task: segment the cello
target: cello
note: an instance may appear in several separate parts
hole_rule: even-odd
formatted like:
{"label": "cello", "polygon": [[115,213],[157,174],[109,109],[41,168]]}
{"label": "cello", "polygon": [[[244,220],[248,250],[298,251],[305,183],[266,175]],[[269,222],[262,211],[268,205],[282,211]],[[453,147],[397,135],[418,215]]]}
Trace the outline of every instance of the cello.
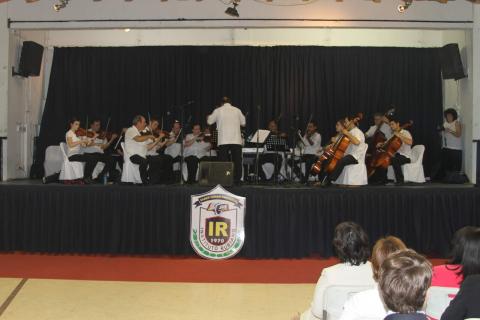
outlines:
{"label": "cello", "polygon": [[[368,140],[368,147],[366,157],[366,163],[370,163],[371,161],[376,155],[378,151],[377,145],[380,143],[384,143],[388,140],[387,139],[385,135],[381,130],[381,126],[382,127],[384,122],[382,118],[382,122],[377,127],[374,134]],[[395,113],[395,108],[390,108],[383,116],[383,118],[391,116]]]}
{"label": "cello", "polygon": [[[367,167],[367,171],[368,177],[371,177],[375,172],[377,168],[382,168],[386,169],[391,165],[391,160],[394,156],[397,151],[401,148],[403,142],[398,136],[394,135],[377,151],[376,154],[368,164]],[[413,121],[410,121],[400,126],[400,130],[407,128],[413,125]]]}
{"label": "cello", "polygon": [[[351,142],[349,138],[344,134],[340,134],[334,144],[327,148],[312,167],[311,170],[312,174],[320,174],[323,170],[323,172],[330,173],[334,171],[339,161],[343,158],[346,151]],[[363,114],[359,113],[352,121],[356,124],[363,118]]]}

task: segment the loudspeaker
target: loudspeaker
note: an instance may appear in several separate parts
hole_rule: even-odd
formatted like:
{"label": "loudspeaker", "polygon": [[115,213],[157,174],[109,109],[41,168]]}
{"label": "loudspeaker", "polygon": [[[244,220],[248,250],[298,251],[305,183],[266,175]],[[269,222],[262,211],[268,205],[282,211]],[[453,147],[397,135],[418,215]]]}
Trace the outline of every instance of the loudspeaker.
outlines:
{"label": "loudspeaker", "polygon": [[39,76],[40,73],[44,47],[37,43],[32,41],[24,41],[23,44],[21,54],[18,74],[25,77],[34,76]]}
{"label": "loudspeaker", "polygon": [[199,171],[199,185],[206,186],[215,186],[219,184],[223,186],[233,186],[233,177],[234,173],[233,168],[233,162],[200,162]]}
{"label": "loudspeaker", "polygon": [[459,44],[454,43],[446,45],[440,49],[440,59],[443,79],[453,79],[458,80],[466,77],[463,66],[458,45]]}

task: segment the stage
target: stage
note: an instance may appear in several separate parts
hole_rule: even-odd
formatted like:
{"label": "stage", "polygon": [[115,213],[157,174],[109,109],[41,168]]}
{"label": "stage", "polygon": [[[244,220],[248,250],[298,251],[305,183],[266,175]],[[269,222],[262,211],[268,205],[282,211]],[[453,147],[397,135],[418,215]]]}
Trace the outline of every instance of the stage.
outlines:
{"label": "stage", "polygon": [[[480,189],[469,185],[426,184],[417,186],[393,186],[349,188],[334,187],[328,188],[315,188],[296,185],[278,186],[245,186],[226,188],[235,194],[246,197],[245,244],[240,255],[247,258],[298,258],[314,256],[330,257],[333,253],[331,243],[335,225],[346,220],[353,220],[359,223],[367,230],[372,242],[382,235],[395,235],[403,239],[408,246],[426,254],[446,256],[451,236],[455,230],[466,225],[480,225]],[[154,255],[193,255],[189,240],[190,216],[190,196],[208,191],[207,187],[174,185],[145,187],[116,185],[109,186],[99,185],[80,186],[55,184],[44,185],[37,181],[23,181],[0,183],[0,252],[11,252],[101,254]]]}

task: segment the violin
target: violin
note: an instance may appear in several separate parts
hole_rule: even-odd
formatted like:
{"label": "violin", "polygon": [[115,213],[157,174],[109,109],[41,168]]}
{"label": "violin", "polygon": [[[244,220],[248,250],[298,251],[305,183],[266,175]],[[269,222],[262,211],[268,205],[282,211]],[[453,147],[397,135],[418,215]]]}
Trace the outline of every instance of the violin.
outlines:
{"label": "violin", "polygon": [[[375,172],[377,168],[382,168],[386,169],[391,165],[391,160],[397,151],[401,148],[403,142],[398,136],[394,135],[382,146],[382,148],[377,151],[376,156],[372,158],[372,159],[367,165],[367,171],[368,177],[371,177]],[[413,125],[413,121],[410,121],[400,127],[402,129],[409,127]]]}
{"label": "violin", "polygon": [[[334,171],[339,161],[343,158],[346,151],[351,142],[349,138],[344,134],[339,134],[337,139],[335,143],[326,149],[313,166],[312,165],[311,172],[314,174],[319,174],[323,171],[329,173]],[[363,118],[363,114],[359,113],[352,121],[356,124]]]}
{"label": "violin", "polygon": [[115,133],[107,131],[100,131],[98,134],[98,138],[103,140],[104,139],[108,139],[106,140],[110,141]]}
{"label": "violin", "polygon": [[78,128],[75,132],[75,134],[79,137],[81,137],[94,138],[96,134],[92,131],[89,131],[84,128]]}

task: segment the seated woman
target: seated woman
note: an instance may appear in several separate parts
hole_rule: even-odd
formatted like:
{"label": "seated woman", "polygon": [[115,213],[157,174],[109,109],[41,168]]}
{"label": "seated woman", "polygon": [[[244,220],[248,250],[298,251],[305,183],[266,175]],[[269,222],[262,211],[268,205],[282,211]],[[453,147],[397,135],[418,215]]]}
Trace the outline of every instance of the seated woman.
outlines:
{"label": "seated woman", "polygon": [[[479,302],[480,292],[480,274],[468,276],[463,282],[459,291],[455,298],[452,301],[441,317],[441,320],[472,319],[476,319],[480,318],[480,306]],[[480,256],[477,256],[477,259],[480,259]]]}
{"label": "seated woman", "polygon": [[435,266],[433,269],[433,273],[432,286],[459,288],[462,281],[463,281],[462,266],[462,261],[466,243],[470,237],[467,236],[479,228],[471,226],[467,226],[456,231],[452,239],[452,247],[449,261],[447,264]]}
{"label": "seated woman", "polygon": [[80,126],[80,121],[75,118],[72,118],[69,123],[70,130],[66,132],[67,156],[70,162],[84,162],[85,164],[83,181],[88,184],[93,183],[92,176],[93,171],[98,161],[97,157],[95,155],[86,153],[83,152],[83,148],[93,145],[95,137],[96,139],[97,134],[93,134],[93,138],[83,137],[79,137],[76,133]]}
{"label": "seated woman", "polygon": [[327,287],[334,285],[356,285],[375,286],[371,264],[368,260],[370,253],[368,236],[361,226],[353,222],[343,222],[336,226],[333,244],[337,256],[340,260],[340,263],[330,267],[323,269],[316,286],[314,296],[310,308],[301,315],[300,319],[322,319],[324,304],[324,293]]}
{"label": "seated woman", "polygon": [[[384,319],[387,315],[387,311],[384,306],[378,289],[378,285],[375,285],[375,288],[358,293],[354,295],[345,303],[343,311],[339,320],[370,319]],[[373,278],[378,283],[381,266],[384,260],[391,254],[398,251],[407,249],[404,243],[397,237],[390,236],[388,237],[379,239],[374,246],[372,251],[371,262],[373,270]]]}

